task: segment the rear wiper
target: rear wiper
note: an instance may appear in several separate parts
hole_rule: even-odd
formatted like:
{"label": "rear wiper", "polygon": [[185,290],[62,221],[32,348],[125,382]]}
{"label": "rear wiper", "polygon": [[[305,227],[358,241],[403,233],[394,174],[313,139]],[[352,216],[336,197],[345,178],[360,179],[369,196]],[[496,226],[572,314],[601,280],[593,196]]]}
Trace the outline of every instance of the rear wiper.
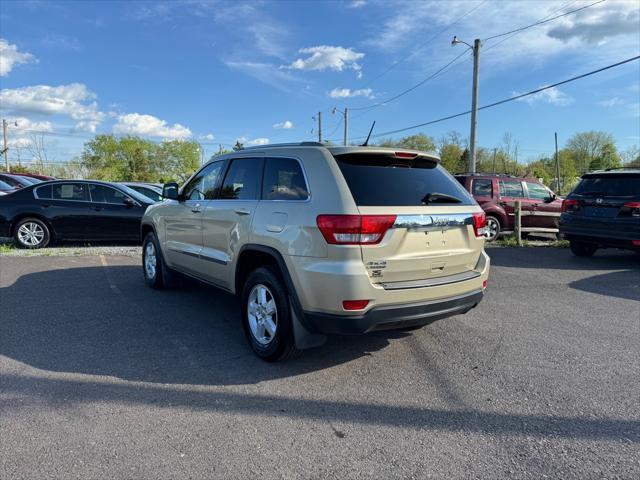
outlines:
{"label": "rear wiper", "polygon": [[576,195],[583,196],[589,196],[604,195],[604,192],[600,191],[588,191],[586,192],[580,193],[576,193]]}
{"label": "rear wiper", "polygon": [[440,202],[445,203],[460,203],[463,201],[458,198],[444,193],[433,192],[427,194],[422,198],[421,202],[424,204],[436,203]]}

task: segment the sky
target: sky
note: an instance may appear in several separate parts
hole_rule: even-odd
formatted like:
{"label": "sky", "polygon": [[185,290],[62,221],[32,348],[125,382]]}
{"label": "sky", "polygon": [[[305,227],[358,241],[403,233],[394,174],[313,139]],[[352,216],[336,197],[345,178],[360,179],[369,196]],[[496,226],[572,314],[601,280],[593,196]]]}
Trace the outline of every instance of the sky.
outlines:
{"label": "sky", "polygon": [[[219,1],[72,1],[0,0],[0,115],[10,121],[8,133],[12,159],[18,152],[25,162],[25,148],[34,132],[42,132],[50,161],[66,161],[81,153],[84,142],[96,134],[137,135],[156,141],[167,139],[191,139],[202,143],[205,157],[240,140],[245,146],[317,139],[317,112],[322,112],[324,139],[342,142],[342,110],[350,109],[349,134],[352,142],[364,137],[375,120],[375,135],[466,111],[471,107],[472,53],[465,44],[451,45],[453,35],[468,43],[480,38],[479,105],[484,105],[640,55],[640,2],[636,0],[607,0],[580,11],[512,35],[489,38],[591,4],[598,0],[481,0]],[[555,131],[561,145],[577,131],[600,130],[614,134],[620,151],[640,143],[640,61],[634,62],[500,106],[478,112],[478,144],[488,148],[500,147],[504,133],[509,131],[518,144],[520,158],[525,161],[553,152]],[[462,117],[388,136],[394,138],[421,132],[438,139],[453,131],[469,136],[469,116]],[[429,77],[459,56],[457,60],[435,77]],[[421,82],[420,86],[397,98],[392,98]]]}

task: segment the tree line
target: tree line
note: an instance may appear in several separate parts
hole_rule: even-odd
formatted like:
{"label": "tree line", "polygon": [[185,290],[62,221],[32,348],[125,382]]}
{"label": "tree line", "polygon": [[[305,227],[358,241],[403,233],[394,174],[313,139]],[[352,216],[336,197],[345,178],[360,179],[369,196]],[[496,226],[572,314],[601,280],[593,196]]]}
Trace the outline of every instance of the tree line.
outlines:
{"label": "tree line", "polygon": [[[86,143],[80,155],[69,162],[57,164],[53,162],[41,165],[40,171],[60,178],[88,178],[110,181],[166,182],[172,180],[183,182],[201,165],[201,147],[196,141],[174,140],[157,143],[135,136],[118,137],[100,134]],[[614,137],[609,133],[597,131],[575,133],[559,151],[560,177],[560,189],[556,177],[555,154],[543,155],[525,162],[518,159],[518,141],[508,132],[504,134],[501,144],[497,148],[477,147],[476,171],[539,178],[550,187],[561,193],[568,192],[583,173],[593,170],[626,166],[640,167],[640,153],[637,146],[622,152],[618,152]],[[467,139],[458,132],[453,131],[437,139],[421,133],[395,140],[387,139],[378,142],[378,146],[438,152],[443,166],[452,173],[465,173],[468,169],[469,150]],[[12,170],[18,171],[27,169],[13,165]],[[47,153],[43,145],[42,151]]]}

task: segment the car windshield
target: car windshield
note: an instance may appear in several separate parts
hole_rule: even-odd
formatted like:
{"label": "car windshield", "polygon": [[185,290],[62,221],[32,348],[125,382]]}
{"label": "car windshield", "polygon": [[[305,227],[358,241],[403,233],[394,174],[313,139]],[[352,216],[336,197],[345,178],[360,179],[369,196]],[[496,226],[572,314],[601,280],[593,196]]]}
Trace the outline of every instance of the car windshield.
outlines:
{"label": "car windshield", "polygon": [[33,177],[23,176],[22,178],[28,182],[32,184],[34,184],[41,183],[42,181]]}
{"label": "car windshield", "polygon": [[1,180],[0,181],[0,191],[6,191],[13,190],[14,187],[13,187],[6,183]]}
{"label": "car windshield", "polygon": [[572,193],[575,195],[586,196],[627,197],[640,196],[640,175],[635,175],[626,174],[624,175],[610,174],[599,176],[591,176],[584,178],[576,187]]}

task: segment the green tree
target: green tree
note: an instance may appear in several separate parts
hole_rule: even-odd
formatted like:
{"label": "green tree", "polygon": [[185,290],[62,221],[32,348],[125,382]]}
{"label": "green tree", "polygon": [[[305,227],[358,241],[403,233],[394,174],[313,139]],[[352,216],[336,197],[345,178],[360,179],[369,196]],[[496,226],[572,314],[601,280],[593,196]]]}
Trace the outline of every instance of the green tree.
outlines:
{"label": "green tree", "polygon": [[173,140],[161,143],[157,149],[157,159],[155,163],[160,169],[157,174],[158,181],[165,181],[174,180],[180,183],[185,181],[200,167],[200,145],[194,141]]}
{"label": "green tree", "polygon": [[[616,163],[620,162],[615,145],[615,141],[613,137],[610,133],[599,131],[578,132],[568,140],[565,148],[573,152],[574,157],[579,173],[584,173],[595,167],[596,168],[609,162]],[[592,161],[594,165],[592,168]]]}
{"label": "green tree", "polygon": [[434,140],[430,137],[422,133],[419,133],[414,135],[397,140],[387,139],[381,141],[377,146],[392,148],[404,148],[429,152],[436,151],[436,146]]}

